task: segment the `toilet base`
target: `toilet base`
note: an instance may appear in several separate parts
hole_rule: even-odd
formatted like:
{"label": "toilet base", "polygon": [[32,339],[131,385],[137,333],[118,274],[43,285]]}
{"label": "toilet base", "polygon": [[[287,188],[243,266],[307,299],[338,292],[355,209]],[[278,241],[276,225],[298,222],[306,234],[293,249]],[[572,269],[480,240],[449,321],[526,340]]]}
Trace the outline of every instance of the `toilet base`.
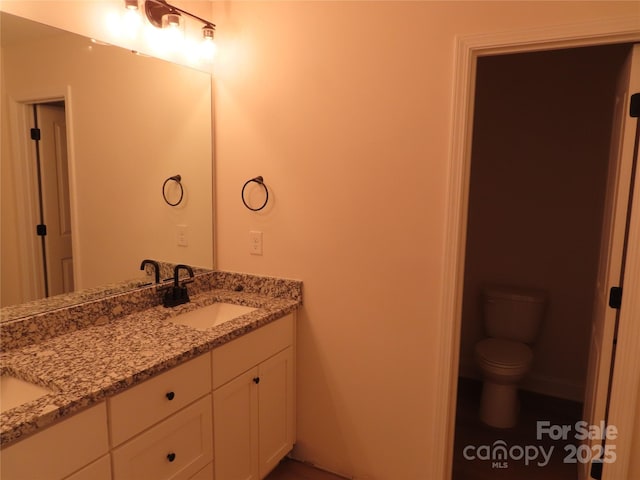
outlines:
{"label": "toilet base", "polygon": [[490,426],[498,428],[509,428],[514,427],[517,423],[519,408],[519,403],[516,384],[507,385],[490,382],[485,380],[483,384],[481,400],[480,415],[481,421]]}

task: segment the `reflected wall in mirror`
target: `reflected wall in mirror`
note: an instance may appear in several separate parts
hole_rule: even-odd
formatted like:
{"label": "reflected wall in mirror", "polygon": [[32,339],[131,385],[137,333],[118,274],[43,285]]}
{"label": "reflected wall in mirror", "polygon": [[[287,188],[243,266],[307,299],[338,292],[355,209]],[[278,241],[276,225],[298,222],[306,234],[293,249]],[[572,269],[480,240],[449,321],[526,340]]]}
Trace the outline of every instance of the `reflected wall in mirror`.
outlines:
{"label": "reflected wall in mirror", "polygon": [[[213,269],[211,77],[208,73],[149,57],[139,56],[127,50],[94,42],[87,38],[0,12],[2,51],[1,113],[2,117],[1,194],[1,305],[6,306],[36,299],[44,294],[43,249],[35,227],[46,223],[48,237],[63,227],[71,236],[70,255],[64,255],[47,271],[61,270],[77,289],[94,289],[102,285],[141,277],[140,264],[144,257]],[[36,104],[47,104],[62,111],[62,119],[53,128],[51,154],[29,137],[36,115],[44,125],[45,113],[33,111]],[[169,206],[162,197],[164,180],[180,174],[184,197],[178,206]],[[46,199],[51,190],[59,190],[58,205],[67,197],[68,207],[55,208],[57,216],[48,214],[41,221],[40,190]],[[38,181],[37,154],[40,149],[41,166],[52,156],[60,156],[64,149],[64,134],[67,146],[68,174],[62,162],[55,164],[50,173],[43,167]],[[167,197],[175,195],[176,182],[168,182]],[[46,246],[44,255],[55,259],[54,247]]]}

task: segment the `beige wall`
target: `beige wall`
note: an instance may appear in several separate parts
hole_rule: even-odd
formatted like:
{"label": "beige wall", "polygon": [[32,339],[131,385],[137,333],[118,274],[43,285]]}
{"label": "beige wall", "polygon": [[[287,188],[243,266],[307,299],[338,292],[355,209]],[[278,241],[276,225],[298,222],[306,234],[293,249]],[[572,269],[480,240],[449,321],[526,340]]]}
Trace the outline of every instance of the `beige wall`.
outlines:
{"label": "beige wall", "polygon": [[[494,32],[584,21],[638,12],[631,3],[566,3],[306,2],[258,3],[215,4],[222,58],[216,69],[217,247],[219,268],[297,277],[305,281],[305,304],[299,323],[298,383],[298,457],[358,478],[393,479],[426,479],[432,460],[431,430],[438,393],[433,386],[438,370],[437,359],[443,239],[453,77],[453,51],[456,35]],[[275,196],[270,210],[259,215],[247,211],[236,197],[243,180],[261,173]],[[247,231],[263,230],[265,254],[258,258],[247,253]]]}
{"label": "beige wall", "polygon": [[481,288],[487,284],[503,284],[544,289],[548,295],[548,307],[534,351],[534,365],[525,386],[536,391],[582,402],[591,324],[591,313],[599,253],[600,233],[616,79],[629,47],[607,46],[484,58],[479,60],[475,111],[470,200],[461,345],[461,373],[477,377],[473,356],[474,346],[484,335],[481,311]]}
{"label": "beige wall", "polygon": [[[436,404],[441,394],[433,386],[439,370],[438,349],[445,205],[453,82],[453,52],[456,35],[488,33],[595,20],[605,17],[637,15],[637,4],[630,2],[494,2],[275,2],[221,2],[213,4],[221,57],[216,69],[216,248],[219,268],[304,279],[305,303],[298,321],[298,442],[296,456],[360,479],[427,480],[434,461],[432,431]],[[243,182],[262,174],[271,192],[270,206],[261,213],[250,213],[238,198]],[[264,231],[264,256],[251,256],[248,252],[248,230]],[[92,29],[86,17],[73,25],[78,29]]]}

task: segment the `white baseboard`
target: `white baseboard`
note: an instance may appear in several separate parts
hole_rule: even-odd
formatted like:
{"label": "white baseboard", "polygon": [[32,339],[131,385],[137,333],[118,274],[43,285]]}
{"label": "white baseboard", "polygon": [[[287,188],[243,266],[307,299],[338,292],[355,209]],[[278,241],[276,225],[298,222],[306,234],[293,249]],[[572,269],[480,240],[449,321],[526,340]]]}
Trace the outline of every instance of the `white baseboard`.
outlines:
{"label": "white baseboard", "polygon": [[532,371],[531,373],[523,382],[521,388],[537,393],[582,403],[584,400],[584,383],[580,383],[572,380],[545,376]]}

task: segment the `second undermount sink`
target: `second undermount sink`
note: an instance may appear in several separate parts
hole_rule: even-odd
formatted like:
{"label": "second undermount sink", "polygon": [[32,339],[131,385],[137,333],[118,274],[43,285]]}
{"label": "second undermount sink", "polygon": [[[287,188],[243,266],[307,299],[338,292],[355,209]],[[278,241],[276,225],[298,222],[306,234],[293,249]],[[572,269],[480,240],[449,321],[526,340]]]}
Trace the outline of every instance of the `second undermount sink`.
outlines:
{"label": "second undermount sink", "polygon": [[48,389],[20,379],[8,374],[2,374],[0,377],[0,413],[32,401],[53,392]]}
{"label": "second undermount sink", "polygon": [[171,323],[189,326],[198,330],[205,330],[221,324],[225,322],[236,318],[255,310],[257,308],[228,303],[219,302],[211,305],[194,310],[177,316],[170,319]]}

